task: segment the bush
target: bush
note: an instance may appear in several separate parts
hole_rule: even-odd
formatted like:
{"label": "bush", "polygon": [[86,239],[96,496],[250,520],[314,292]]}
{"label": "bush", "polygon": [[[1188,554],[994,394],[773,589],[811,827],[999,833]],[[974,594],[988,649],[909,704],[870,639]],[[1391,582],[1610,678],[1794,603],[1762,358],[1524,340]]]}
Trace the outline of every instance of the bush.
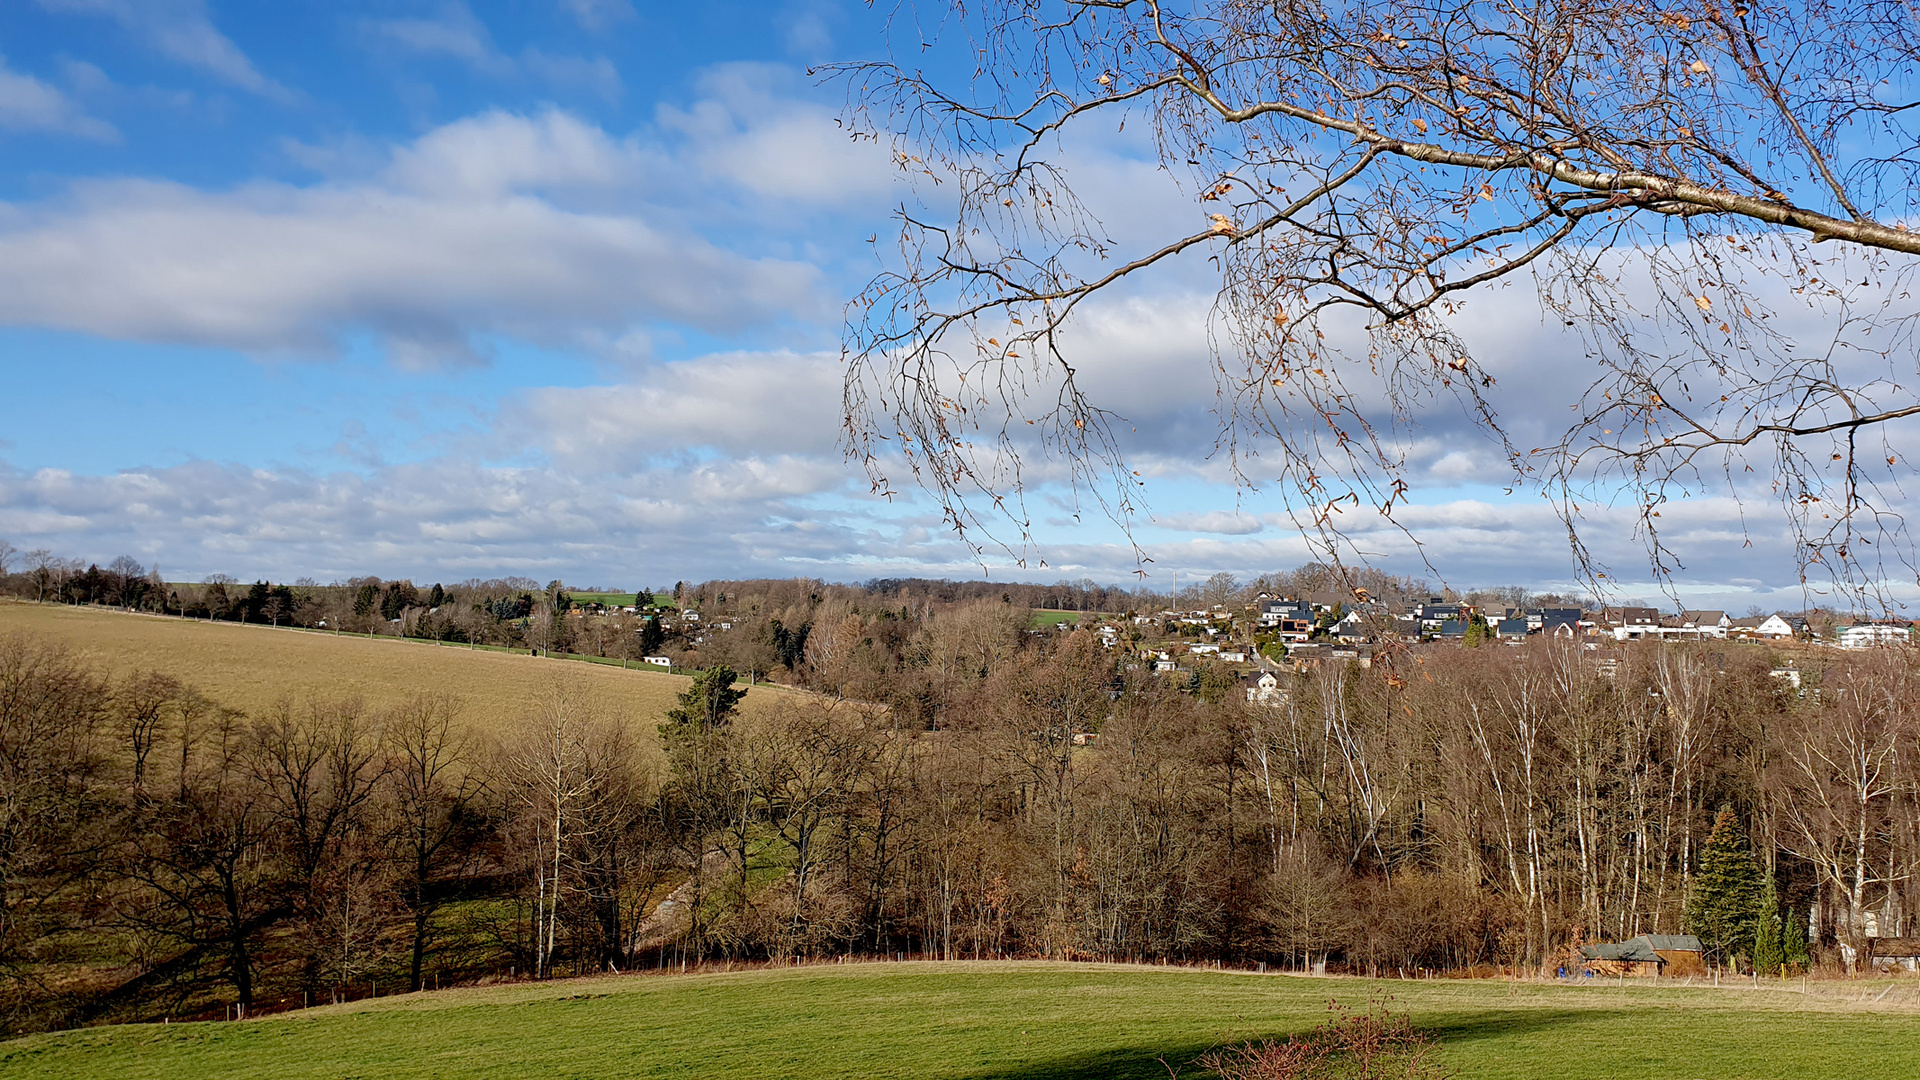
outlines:
{"label": "bush", "polygon": [[1449,1075],[1435,1059],[1438,1043],[1433,1037],[1415,1028],[1407,1015],[1391,1012],[1382,1002],[1372,1001],[1365,1012],[1350,1011],[1333,1002],[1328,1003],[1335,1016],[1304,1034],[1292,1036],[1283,1042],[1265,1041],[1211,1051],[1196,1063],[1226,1080],[1318,1080],[1336,1078],[1365,1078],[1369,1080],[1438,1080]]}

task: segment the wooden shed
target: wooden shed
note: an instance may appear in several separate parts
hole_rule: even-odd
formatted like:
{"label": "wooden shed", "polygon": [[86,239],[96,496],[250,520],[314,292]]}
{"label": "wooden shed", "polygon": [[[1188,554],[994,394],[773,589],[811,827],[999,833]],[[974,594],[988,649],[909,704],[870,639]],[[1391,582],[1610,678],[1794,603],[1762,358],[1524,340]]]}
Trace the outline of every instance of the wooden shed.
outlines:
{"label": "wooden shed", "polygon": [[1911,969],[1920,968],[1920,937],[1869,937],[1867,941],[1867,952],[1870,965],[1877,966],[1898,963]]}
{"label": "wooden shed", "polygon": [[1673,977],[1704,973],[1701,942],[1694,935],[1653,935],[1649,934],[1618,942],[1597,944],[1581,948],[1581,963],[1584,973],[1599,976],[1658,977],[1663,975]]}

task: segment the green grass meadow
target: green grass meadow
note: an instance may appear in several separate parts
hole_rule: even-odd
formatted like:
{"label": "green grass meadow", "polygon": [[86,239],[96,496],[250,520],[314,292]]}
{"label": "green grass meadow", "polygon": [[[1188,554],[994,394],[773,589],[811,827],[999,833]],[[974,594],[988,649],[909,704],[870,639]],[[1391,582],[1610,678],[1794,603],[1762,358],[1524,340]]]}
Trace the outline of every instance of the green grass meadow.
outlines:
{"label": "green grass meadow", "polygon": [[1030,626],[1037,628],[1049,627],[1062,623],[1073,623],[1077,624],[1081,621],[1082,613],[1075,611],[1048,609],[1037,609],[1032,612]]}
{"label": "green grass meadow", "polygon": [[1486,981],[1375,982],[1188,970],[1032,963],[904,963],[680,976],[631,976],[454,990],[369,1001],[241,1022],[106,1027],[0,1042],[0,1077],[135,1080],[274,1078],[760,1078],[769,1077],[1138,1078],[1203,1075],[1190,1061],[1217,1044],[1302,1030],[1325,1018],[1329,997],[1363,1008],[1370,995],[1385,995],[1441,1039],[1443,1060],[1460,1076],[1498,1078],[1697,1078],[1840,1077],[1849,1080],[1920,1077],[1920,1015],[1911,1004],[1839,1005],[1784,992],[1611,986],[1557,987]]}

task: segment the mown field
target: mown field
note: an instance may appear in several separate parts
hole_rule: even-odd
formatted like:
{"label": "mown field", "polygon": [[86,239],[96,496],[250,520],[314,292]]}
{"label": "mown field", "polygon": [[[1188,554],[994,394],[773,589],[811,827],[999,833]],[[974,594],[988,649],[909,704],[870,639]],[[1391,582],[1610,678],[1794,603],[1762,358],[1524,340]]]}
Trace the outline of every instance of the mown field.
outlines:
{"label": "mown field", "polygon": [[1218,1043],[1302,1030],[1324,1019],[1329,997],[1364,1007],[1369,994],[1386,995],[1441,1039],[1443,1061],[1461,1077],[1490,1078],[1910,1078],[1920,1074],[1920,1016],[1910,1007],[1805,1003],[1798,994],[1731,990],[1532,986],[1492,982],[1369,982],[1093,965],[909,963],[685,976],[629,976],[410,995],[241,1022],[126,1026],[29,1037],[0,1045],[0,1075],[17,1078],[137,1080],[380,1077],[751,1078],[782,1077],[1139,1078],[1204,1075],[1189,1063]]}
{"label": "mown field", "polygon": [[[576,604],[598,603],[612,607],[620,607],[640,604],[641,594],[631,593],[578,592],[569,594]],[[672,603],[673,598],[669,593],[646,594],[646,602],[659,606],[663,606]]]}
{"label": "mown field", "polygon": [[[0,600],[0,635],[24,631],[98,657],[102,669],[117,676],[151,668],[185,680],[224,705],[258,716],[289,694],[296,700],[358,696],[373,708],[416,691],[451,694],[461,700],[463,717],[480,729],[497,730],[521,720],[558,686],[586,696],[608,712],[648,721],[661,716],[688,684],[688,678],[659,671],[479,650],[394,638],[373,638],[228,623],[208,623],[103,610]],[[784,690],[757,686],[742,706],[750,711]]]}

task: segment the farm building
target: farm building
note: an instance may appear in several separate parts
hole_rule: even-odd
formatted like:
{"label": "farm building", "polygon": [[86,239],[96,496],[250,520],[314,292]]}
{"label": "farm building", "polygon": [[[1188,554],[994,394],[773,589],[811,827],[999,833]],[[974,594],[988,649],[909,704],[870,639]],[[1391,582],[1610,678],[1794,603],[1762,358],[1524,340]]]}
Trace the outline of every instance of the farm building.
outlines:
{"label": "farm building", "polygon": [[1621,975],[1635,977],[1682,976],[1704,972],[1701,943],[1697,937],[1690,935],[1659,935],[1649,934],[1622,941],[1581,947],[1581,965],[1585,974],[1612,976]]}
{"label": "farm building", "polygon": [[1920,937],[1871,937],[1867,940],[1869,965],[1878,968],[1888,968],[1897,965],[1912,970],[1920,970]]}

